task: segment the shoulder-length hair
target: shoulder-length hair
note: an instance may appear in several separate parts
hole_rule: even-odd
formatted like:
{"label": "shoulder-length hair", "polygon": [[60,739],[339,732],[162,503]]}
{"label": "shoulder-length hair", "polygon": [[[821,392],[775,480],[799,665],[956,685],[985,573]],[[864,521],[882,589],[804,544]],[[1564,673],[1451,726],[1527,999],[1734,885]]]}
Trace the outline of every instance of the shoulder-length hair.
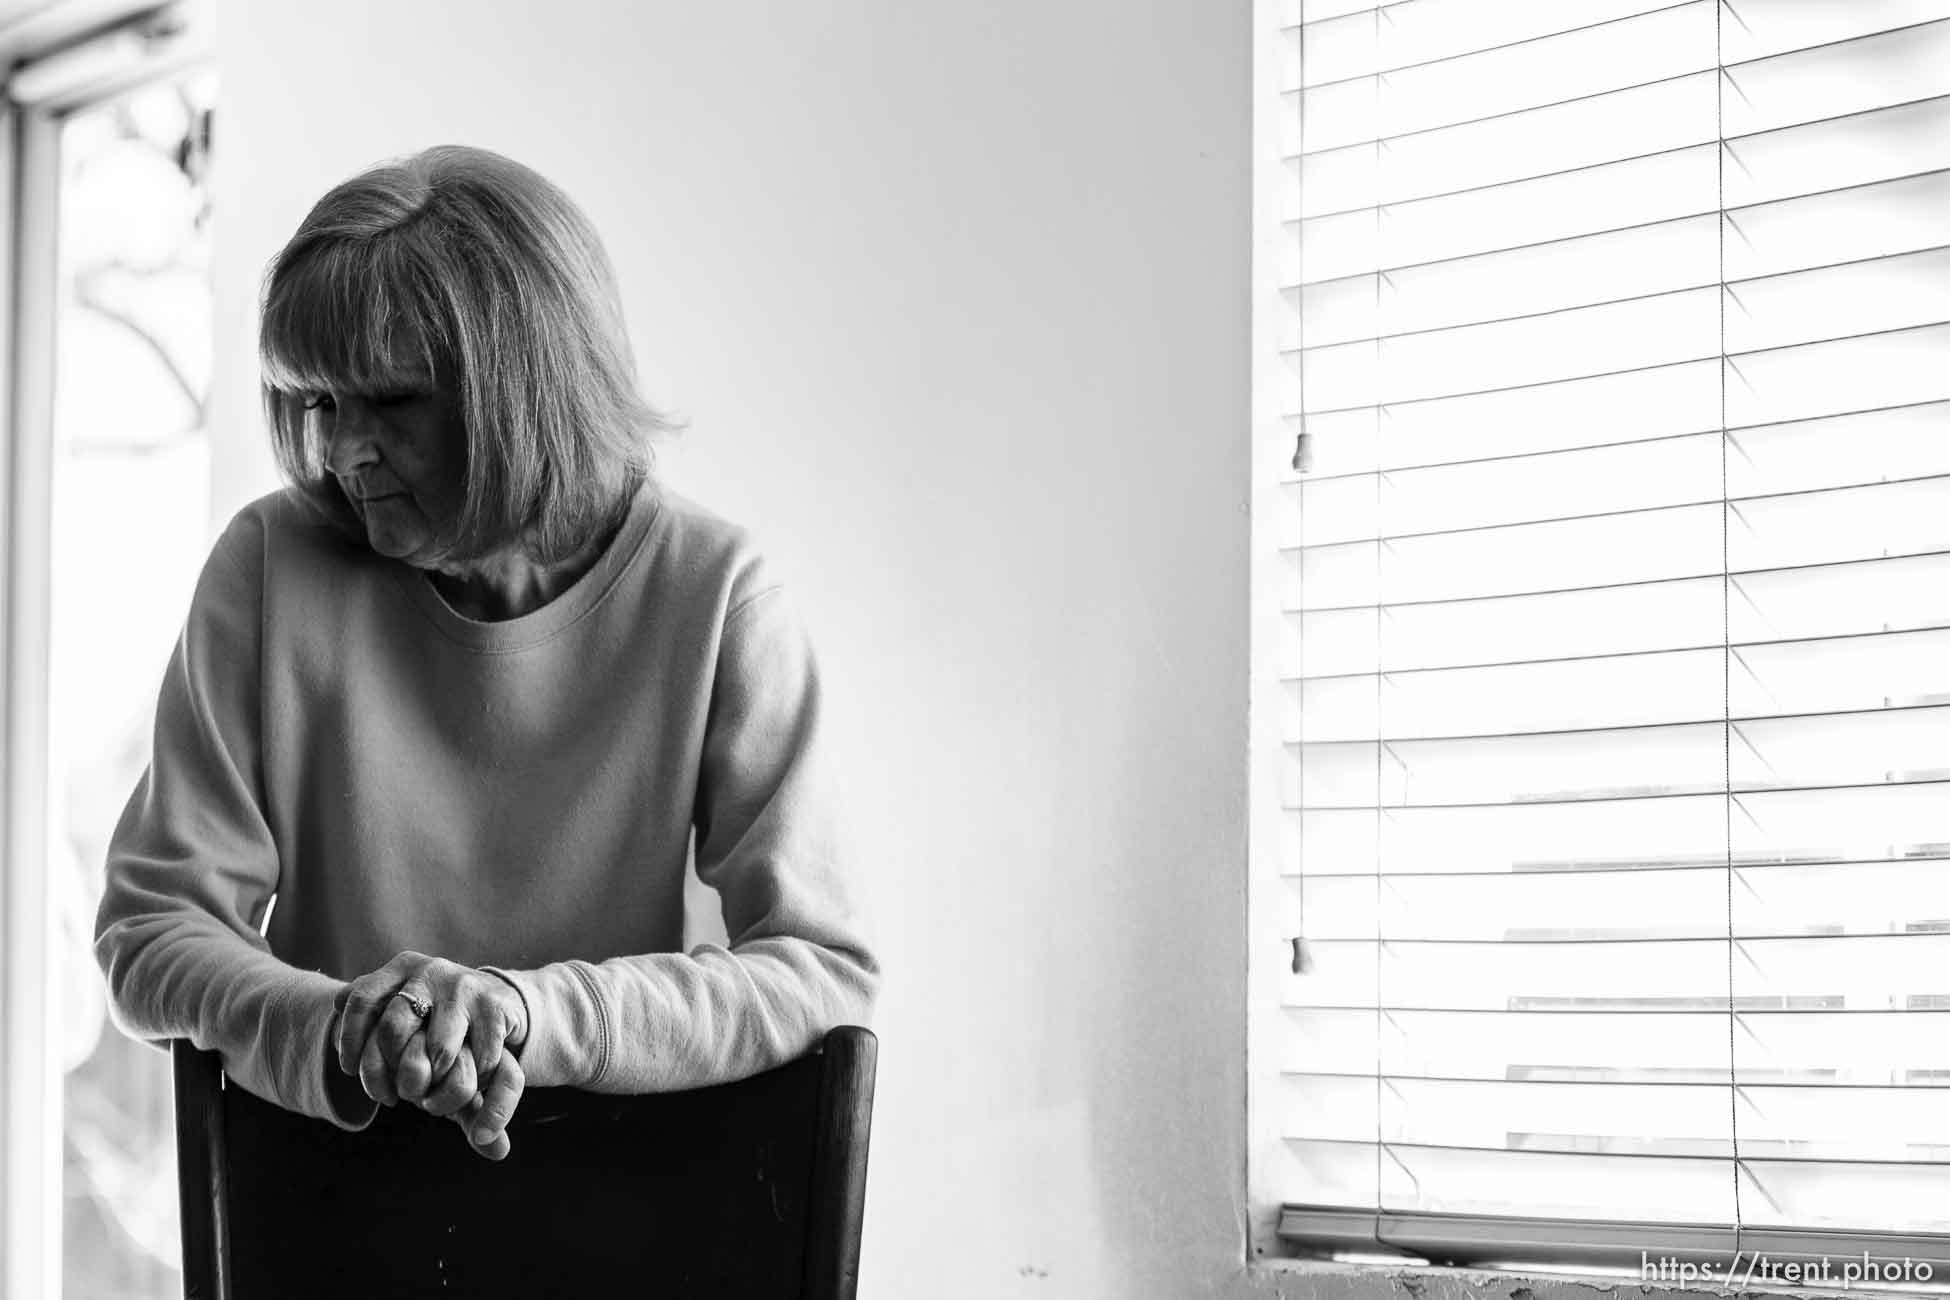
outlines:
{"label": "shoulder-length hair", "polygon": [[459,518],[442,542],[447,558],[465,559],[516,544],[544,562],[570,555],[617,520],[652,468],[651,436],[683,427],[641,398],[612,268],[591,223],[563,192],[530,168],[477,147],[442,146],[372,168],[335,187],[316,203],[266,272],[259,339],[263,397],[276,459],[285,477],[349,535],[363,540],[364,531],[325,462],[323,432],[306,404],[314,391],[385,393],[434,376],[456,385],[467,433],[466,479]]}

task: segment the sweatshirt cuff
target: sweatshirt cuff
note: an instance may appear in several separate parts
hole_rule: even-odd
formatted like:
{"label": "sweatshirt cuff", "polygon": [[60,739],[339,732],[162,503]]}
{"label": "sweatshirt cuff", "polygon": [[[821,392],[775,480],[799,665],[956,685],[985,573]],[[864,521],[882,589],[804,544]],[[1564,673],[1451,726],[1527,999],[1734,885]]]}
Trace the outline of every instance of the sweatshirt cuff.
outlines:
{"label": "sweatshirt cuff", "polygon": [[283,1014],[292,1049],[285,1058],[299,1064],[294,1077],[295,1092],[286,1108],[329,1121],[341,1129],[358,1132],[371,1124],[379,1107],[365,1093],[359,1079],[343,1074],[338,1065],[333,1041],[336,1014],[335,999],[343,983],[315,972],[309,972],[287,996]]}
{"label": "sweatshirt cuff", "polygon": [[480,968],[511,983],[521,995],[528,1012],[527,1035],[517,1054],[528,1087],[563,1086],[590,1089],[599,1083],[610,1065],[610,1018],[605,1011],[589,963],[571,960],[521,972],[491,966]]}

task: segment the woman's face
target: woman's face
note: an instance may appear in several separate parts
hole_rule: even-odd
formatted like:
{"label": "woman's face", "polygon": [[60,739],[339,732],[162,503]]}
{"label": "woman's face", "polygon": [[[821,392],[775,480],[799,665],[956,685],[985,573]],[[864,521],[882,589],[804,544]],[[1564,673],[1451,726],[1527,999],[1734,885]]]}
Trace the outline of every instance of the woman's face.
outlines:
{"label": "woman's face", "polygon": [[307,407],[320,424],[326,464],[365,527],[368,542],[377,553],[422,567],[431,567],[440,557],[439,545],[459,515],[464,493],[467,437],[459,393],[450,382],[429,380],[377,393],[319,392],[307,396]]}

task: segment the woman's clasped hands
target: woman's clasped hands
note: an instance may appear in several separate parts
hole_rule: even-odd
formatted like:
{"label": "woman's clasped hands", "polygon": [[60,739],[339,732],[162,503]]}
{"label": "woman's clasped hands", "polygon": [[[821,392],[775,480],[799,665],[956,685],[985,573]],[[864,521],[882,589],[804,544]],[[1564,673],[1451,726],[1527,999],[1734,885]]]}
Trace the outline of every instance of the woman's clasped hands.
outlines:
{"label": "woman's clasped hands", "polygon": [[351,982],[339,995],[333,1047],[340,1070],[359,1079],[367,1096],[388,1107],[403,1100],[460,1125],[475,1149],[490,1160],[504,1159],[510,1148],[505,1130],[521,1098],[526,1082],[514,1050],[525,1041],[528,1030],[524,1001],[512,984],[494,974],[407,950],[382,967]]}

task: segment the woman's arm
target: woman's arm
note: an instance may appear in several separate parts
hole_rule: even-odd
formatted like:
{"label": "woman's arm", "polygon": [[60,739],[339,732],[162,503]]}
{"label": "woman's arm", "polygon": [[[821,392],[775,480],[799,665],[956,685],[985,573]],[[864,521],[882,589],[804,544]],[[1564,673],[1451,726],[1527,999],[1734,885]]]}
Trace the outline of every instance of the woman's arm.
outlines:
{"label": "woman's arm", "polygon": [[847,848],[822,728],[820,683],[810,644],[781,590],[772,585],[743,600],[725,617],[707,722],[694,818],[696,868],[701,879],[720,893],[731,947],[704,944],[687,954],[658,954],[555,963],[532,971],[497,971],[520,989],[531,1013],[521,1060],[531,1086],[570,1085],[613,1094],[675,1090],[746,1077],[800,1056],[837,1024],[866,1024],[880,976],[858,894],[857,865]]}
{"label": "woman's arm", "polygon": [[263,815],[259,763],[259,586],[254,563],[238,557],[227,532],[206,563],[159,693],[151,762],[126,805],[107,853],[105,891],[97,914],[95,953],[106,976],[114,1019],[126,1033],[154,1043],[180,1036],[221,1054],[228,1074],[248,1090],[289,1109],[358,1129],[371,1121],[373,1104],[327,1060],[327,1037],[341,980],[286,964],[272,955],[258,928],[278,881],[278,853]]}

